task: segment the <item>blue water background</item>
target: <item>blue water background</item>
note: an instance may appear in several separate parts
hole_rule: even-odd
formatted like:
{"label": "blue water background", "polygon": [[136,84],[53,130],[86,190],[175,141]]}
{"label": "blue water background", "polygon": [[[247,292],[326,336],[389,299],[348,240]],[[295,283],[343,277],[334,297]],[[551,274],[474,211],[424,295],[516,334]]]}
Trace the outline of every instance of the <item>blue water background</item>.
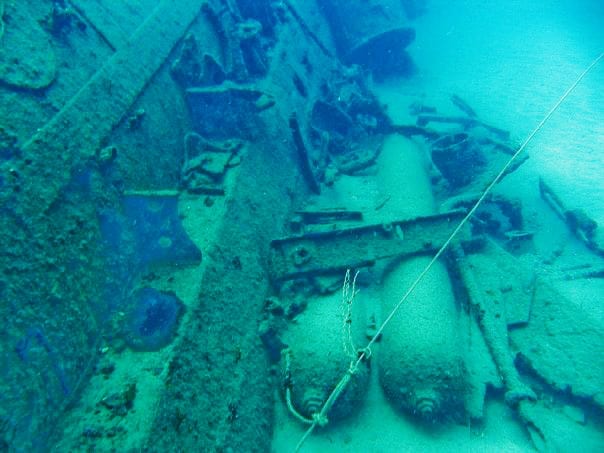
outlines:
{"label": "blue water background", "polygon": [[[509,130],[517,143],[524,139],[589,63],[604,51],[604,2],[597,0],[543,0],[531,1],[519,0],[461,1],[429,0],[428,13],[416,21],[417,39],[409,49],[418,67],[418,73],[408,85],[443,106],[452,92],[467,100],[483,120]],[[604,102],[604,62],[601,62],[577,88],[556,113],[529,147],[531,158],[525,174],[525,178],[516,178],[516,190],[533,191],[536,175],[547,177],[560,190],[571,193],[577,207],[586,209],[600,224],[604,225]]]}

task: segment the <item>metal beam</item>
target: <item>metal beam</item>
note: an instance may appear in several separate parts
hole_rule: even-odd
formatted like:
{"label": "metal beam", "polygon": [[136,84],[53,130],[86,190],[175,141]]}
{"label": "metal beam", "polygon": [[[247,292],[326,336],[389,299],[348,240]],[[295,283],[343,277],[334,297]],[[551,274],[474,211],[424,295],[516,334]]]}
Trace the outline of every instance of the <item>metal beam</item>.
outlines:
{"label": "metal beam", "polygon": [[[343,271],[348,268],[355,268],[372,265],[379,259],[434,253],[445,241],[464,215],[464,210],[454,210],[446,213],[386,223],[307,234],[271,241],[271,269],[273,282],[279,282],[305,276],[310,276]],[[467,228],[461,231],[461,242],[470,240],[470,232]]]}

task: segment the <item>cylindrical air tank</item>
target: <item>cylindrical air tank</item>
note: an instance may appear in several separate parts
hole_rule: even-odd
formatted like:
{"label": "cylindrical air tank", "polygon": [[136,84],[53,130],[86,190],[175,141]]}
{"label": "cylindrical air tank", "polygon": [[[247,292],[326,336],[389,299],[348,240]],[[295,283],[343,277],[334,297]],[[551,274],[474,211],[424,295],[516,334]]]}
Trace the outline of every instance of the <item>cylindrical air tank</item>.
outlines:
{"label": "cylindrical air tank", "polygon": [[[457,413],[463,408],[465,382],[464,375],[464,365],[458,321],[458,313],[448,272],[443,263],[437,261],[386,327],[379,348],[378,366],[380,382],[388,399],[395,407],[430,420]],[[389,194],[388,215],[398,219],[411,218],[435,213],[434,203],[425,160],[419,148],[408,140],[398,136],[392,136],[386,142],[379,159],[379,180],[383,191]],[[420,256],[400,260],[387,267],[383,280],[381,302],[382,318],[387,316],[430,261],[430,256]]]}
{"label": "cylindrical air tank", "polygon": [[[316,296],[308,304],[307,308],[296,319],[289,328],[283,339],[288,348],[284,353],[282,364],[285,391],[289,390],[293,407],[305,418],[310,419],[321,410],[322,406],[349,368],[357,353],[356,348],[364,347],[364,324],[359,301],[354,300],[350,314],[340,291],[332,294]],[[363,401],[368,385],[368,369],[366,364],[361,364],[357,372],[327,415],[330,420],[342,419]]]}

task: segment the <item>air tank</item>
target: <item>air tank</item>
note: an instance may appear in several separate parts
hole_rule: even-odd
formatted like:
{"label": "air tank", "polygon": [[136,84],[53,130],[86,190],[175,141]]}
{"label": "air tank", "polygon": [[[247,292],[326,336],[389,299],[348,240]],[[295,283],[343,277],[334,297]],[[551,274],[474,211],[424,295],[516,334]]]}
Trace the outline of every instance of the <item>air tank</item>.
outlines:
{"label": "air tank", "polygon": [[[321,295],[313,298],[303,313],[299,315],[283,337],[287,347],[283,354],[282,363],[283,387],[290,413],[293,409],[308,421],[320,412],[323,405],[357,357],[357,348],[364,347],[364,325],[361,306],[357,300],[353,302],[350,313],[341,292],[328,295]],[[367,391],[369,373],[367,365],[363,362],[327,415],[329,421],[342,419],[360,406]]]}
{"label": "air tank", "polygon": [[[415,415],[427,421],[432,421],[462,412],[466,385],[459,322],[459,315],[447,269],[443,263],[437,261],[401,307],[384,330],[379,350],[378,365],[380,383],[388,399],[396,408]],[[395,136],[388,139],[381,154],[379,179],[390,196],[389,215],[399,218],[411,218],[435,213],[434,202],[428,175],[427,165],[419,147],[402,137]],[[430,256],[418,256],[391,263],[384,272],[381,300],[382,316],[386,318],[430,261]]]}

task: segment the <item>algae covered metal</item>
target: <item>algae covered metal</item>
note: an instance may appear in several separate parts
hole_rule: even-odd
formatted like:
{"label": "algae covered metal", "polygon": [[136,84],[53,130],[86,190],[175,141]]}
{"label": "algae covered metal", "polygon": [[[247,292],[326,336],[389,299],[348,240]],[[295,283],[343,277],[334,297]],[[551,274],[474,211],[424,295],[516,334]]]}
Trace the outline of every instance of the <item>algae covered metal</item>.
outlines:
{"label": "algae covered metal", "polygon": [[[604,370],[602,326],[575,302],[566,284],[601,279],[601,268],[590,264],[565,268],[552,266],[562,252],[543,258],[535,251],[542,239],[530,200],[502,191],[480,197],[495,176],[507,182],[526,175],[528,154],[516,159],[516,132],[500,126],[460,93],[447,94],[444,101],[433,105],[421,86],[414,46],[431,3],[421,0],[376,1],[136,0],[125,2],[66,0],[23,2],[0,0],[0,271],[0,451],[326,451],[397,451],[401,448],[449,451],[449,440],[480,449],[483,435],[496,445],[502,432],[519,448],[556,449],[570,434],[598,440]],[[601,255],[599,224],[542,177],[539,188],[544,205],[593,256]]]}

